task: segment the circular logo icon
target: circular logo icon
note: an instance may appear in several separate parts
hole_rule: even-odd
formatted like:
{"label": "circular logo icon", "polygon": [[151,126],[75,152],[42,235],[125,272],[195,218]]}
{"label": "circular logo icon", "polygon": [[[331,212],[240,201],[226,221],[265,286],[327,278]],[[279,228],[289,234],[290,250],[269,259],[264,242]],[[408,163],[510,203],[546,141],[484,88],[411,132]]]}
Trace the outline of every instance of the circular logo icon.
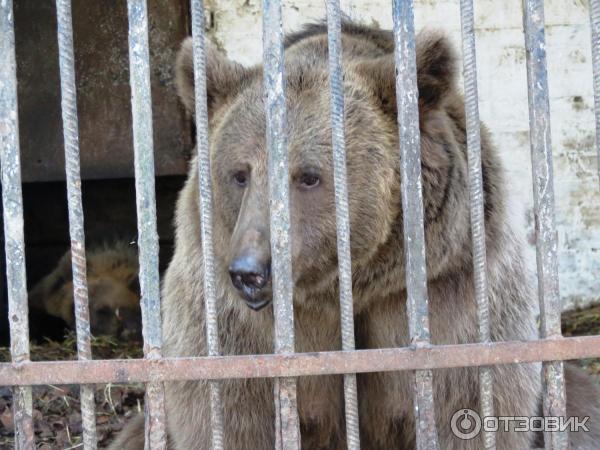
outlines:
{"label": "circular logo icon", "polygon": [[454,435],[462,440],[469,440],[474,438],[479,435],[482,427],[482,422],[478,413],[470,409],[461,409],[454,413],[451,419],[451,428]]}

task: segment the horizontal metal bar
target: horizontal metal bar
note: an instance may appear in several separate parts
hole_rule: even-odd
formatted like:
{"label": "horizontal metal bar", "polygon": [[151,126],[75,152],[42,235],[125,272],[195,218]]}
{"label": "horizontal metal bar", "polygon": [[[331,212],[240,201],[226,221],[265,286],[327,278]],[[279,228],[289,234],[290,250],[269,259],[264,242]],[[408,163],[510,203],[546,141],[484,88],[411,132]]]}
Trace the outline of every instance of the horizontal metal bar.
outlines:
{"label": "horizontal metal bar", "polygon": [[207,379],[224,379],[303,376],[320,375],[466,367],[600,357],[600,335],[529,341],[520,341],[432,346],[415,348],[411,347],[310,353],[228,356],[214,357],[113,360],[34,362],[15,363],[0,363],[0,385],[26,385],[153,382]]}

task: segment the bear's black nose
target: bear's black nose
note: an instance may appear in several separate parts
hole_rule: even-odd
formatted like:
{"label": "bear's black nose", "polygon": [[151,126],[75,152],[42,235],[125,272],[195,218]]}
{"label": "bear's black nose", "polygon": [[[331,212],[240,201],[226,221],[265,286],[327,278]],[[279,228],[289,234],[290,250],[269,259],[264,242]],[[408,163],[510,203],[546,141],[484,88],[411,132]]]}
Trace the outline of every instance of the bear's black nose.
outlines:
{"label": "bear's black nose", "polygon": [[244,256],[233,261],[229,269],[229,272],[233,283],[236,288],[241,289],[245,287],[253,289],[261,289],[269,282],[269,267],[260,264],[257,259],[249,256]]}
{"label": "bear's black nose", "polygon": [[270,264],[263,264],[256,258],[249,255],[245,255],[234,260],[229,267],[230,276],[234,287],[240,291],[249,306],[253,309],[260,309],[267,304],[263,290],[268,284],[270,280]]}

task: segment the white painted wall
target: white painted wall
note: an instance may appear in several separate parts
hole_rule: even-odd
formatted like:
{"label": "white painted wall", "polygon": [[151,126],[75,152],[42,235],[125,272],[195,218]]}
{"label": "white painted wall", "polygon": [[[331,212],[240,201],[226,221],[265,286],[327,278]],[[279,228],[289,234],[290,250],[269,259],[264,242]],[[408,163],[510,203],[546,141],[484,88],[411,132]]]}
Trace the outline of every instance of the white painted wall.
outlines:
{"label": "white painted wall", "polygon": [[[600,196],[595,141],[589,19],[587,0],[545,0],[545,10],[555,178],[556,212],[559,240],[560,262],[560,289],[566,308],[600,301]],[[528,231],[529,240],[533,241],[532,222],[532,195],[524,41],[520,0],[476,0],[475,17],[481,118],[488,125],[505,162],[511,191],[522,206],[515,206],[515,214]],[[206,3],[214,15],[212,36],[231,58],[245,64],[255,64],[261,60],[261,0],[213,0]],[[415,0],[415,18],[417,29],[427,27],[447,30],[460,50],[460,21],[458,0]],[[343,10],[353,19],[388,29],[392,27],[391,0],[341,0]],[[286,30],[297,30],[304,23],[325,18],[325,0],[287,0],[284,9],[284,25]],[[528,253],[534,268],[535,256],[532,246]]]}

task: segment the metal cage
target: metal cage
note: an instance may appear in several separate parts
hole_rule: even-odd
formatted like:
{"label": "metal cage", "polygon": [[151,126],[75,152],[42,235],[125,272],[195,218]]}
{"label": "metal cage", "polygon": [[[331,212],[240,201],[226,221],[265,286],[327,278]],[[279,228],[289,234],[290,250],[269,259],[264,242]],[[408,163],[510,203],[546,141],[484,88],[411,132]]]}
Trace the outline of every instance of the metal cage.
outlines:
{"label": "metal cage", "polygon": [[[145,0],[128,0],[129,43],[144,345],[144,360],[93,360],[91,354],[77,118],[71,4],[70,0],[56,0],[57,13],[63,124],[76,318],[78,361],[31,362],[29,358],[28,316],[17,110],[15,49],[12,0],[0,1],[0,126],[2,189],[12,363],[0,363],[0,385],[13,386],[17,449],[34,449],[31,384],[80,384],[84,448],[97,448],[92,383],[146,382],[146,448],[165,449],[166,441],[163,382],[175,380],[209,379],[213,449],[223,449],[223,424],[220,399],[220,378],[276,377],[275,389],[277,449],[300,449],[295,376],[343,374],[348,449],[360,449],[355,373],[405,370],[414,371],[414,404],[418,449],[439,449],[433,410],[432,371],[441,368],[478,366],[482,416],[493,416],[491,365],[543,361],[545,415],[565,416],[564,360],[600,356],[600,336],[563,338],[561,332],[549,106],[546,66],[543,0],[522,0],[526,51],[540,310],[541,314],[541,339],[533,342],[491,342],[487,295],[486,262],[473,4],[473,0],[460,1],[474,273],[479,325],[479,343],[459,345],[432,345],[429,340],[428,314],[415,53],[415,37],[412,0],[393,0],[397,100],[406,258],[407,304],[411,347],[355,351],[344,130],[344,101],[342,85],[340,0],[327,0],[331,111],[342,334],[342,351],[308,354],[294,353],[289,200],[287,177],[278,176],[276,169],[287,171],[282,18],[281,0],[263,0],[263,54],[269,160],[270,215],[275,317],[275,354],[252,356],[220,356],[217,334],[216,297],[212,233],[212,202],[207,123],[203,0],[191,0],[196,103],[196,117],[208,356],[193,358],[162,358],[161,328],[148,39],[148,14]],[[590,0],[597,137],[600,132],[600,0]],[[546,434],[546,449],[568,449],[567,432]],[[493,432],[484,434],[485,448],[495,448]]]}

